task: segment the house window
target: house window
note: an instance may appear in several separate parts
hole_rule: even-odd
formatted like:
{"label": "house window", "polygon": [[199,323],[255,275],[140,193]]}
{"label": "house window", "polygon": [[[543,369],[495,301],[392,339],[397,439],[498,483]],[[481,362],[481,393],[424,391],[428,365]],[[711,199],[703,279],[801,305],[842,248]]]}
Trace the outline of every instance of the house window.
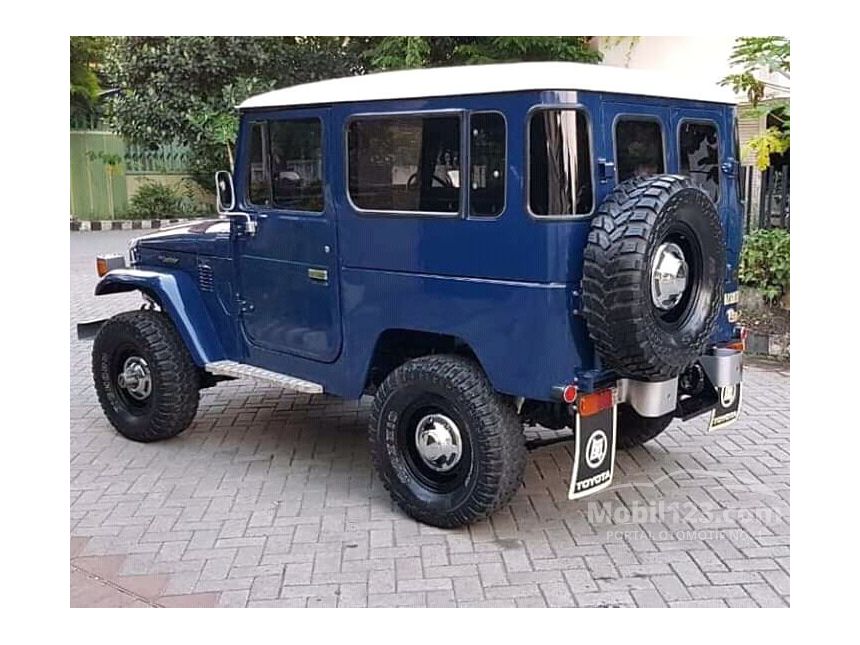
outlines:
{"label": "house window", "polygon": [[470,119],[470,164],[469,213],[473,216],[497,216],[501,214],[505,205],[506,163],[506,131],[505,118],[499,113],[493,112],[473,113]]}
{"label": "house window", "polygon": [[451,214],[460,213],[460,116],[429,114],[355,118],[348,126],[348,191],[353,204],[360,209],[381,212]]}
{"label": "house window", "polygon": [[643,177],[665,173],[663,138],[660,124],[655,121],[629,117],[619,119],[616,124],[615,131],[617,173],[618,171],[618,183],[634,177]]}
{"label": "house window", "polygon": [[704,189],[716,203],[719,199],[720,177],[718,134],[717,127],[713,123],[693,122],[683,122],[680,127],[679,134],[679,173],[689,176],[694,184]]}
{"label": "house window", "polygon": [[532,114],[529,124],[528,204],[531,213],[537,216],[566,216],[587,214],[591,212],[593,205],[592,175],[589,137],[587,119],[582,111],[571,109],[541,109]]}
{"label": "house window", "polygon": [[286,210],[310,212],[321,212],[324,206],[322,164],[322,123],[316,118],[275,121],[256,123],[251,125],[248,176],[248,197],[251,204]]}

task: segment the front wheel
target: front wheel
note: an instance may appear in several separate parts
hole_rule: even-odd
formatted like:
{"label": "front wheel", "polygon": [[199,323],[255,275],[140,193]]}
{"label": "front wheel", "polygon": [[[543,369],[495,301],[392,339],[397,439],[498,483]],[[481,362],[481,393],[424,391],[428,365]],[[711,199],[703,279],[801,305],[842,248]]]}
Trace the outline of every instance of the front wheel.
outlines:
{"label": "front wheel", "polygon": [[452,355],[434,355],[414,359],[400,366],[387,377],[377,392],[373,405],[370,429],[371,457],[384,485],[394,500],[407,514],[427,524],[447,528],[462,526],[486,517],[510,500],[521,483],[526,461],[525,440],[521,424],[513,407],[495,392],[481,368],[469,359]]}
{"label": "front wheel", "polygon": [[177,435],[189,426],[198,408],[200,380],[199,373],[178,333],[166,315],[158,311],[142,310],[119,314],[108,320],[101,328],[94,341],[92,361],[95,386],[100,404],[111,424],[124,436],[135,441],[148,442],[166,439]]}

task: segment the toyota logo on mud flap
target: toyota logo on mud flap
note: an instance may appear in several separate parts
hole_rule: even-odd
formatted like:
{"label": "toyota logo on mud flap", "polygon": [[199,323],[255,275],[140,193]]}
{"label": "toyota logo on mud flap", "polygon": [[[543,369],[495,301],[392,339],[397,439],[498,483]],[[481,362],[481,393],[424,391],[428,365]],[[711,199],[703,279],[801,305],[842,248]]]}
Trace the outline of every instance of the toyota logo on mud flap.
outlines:
{"label": "toyota logo on mud flap", "polygon": [[727,408],[731,407],[735,400],[736,394],[736,387],[733,385],[721,387],[720,394],[722,407]]}
{"label": "toyota logo on mud flap", "polygon": [[608,439],[606,434],[601,430],[596,430],[589,438],[586,445],[586,463],[592,469],[597,469],[603,462],[607,453],[608,445]]}

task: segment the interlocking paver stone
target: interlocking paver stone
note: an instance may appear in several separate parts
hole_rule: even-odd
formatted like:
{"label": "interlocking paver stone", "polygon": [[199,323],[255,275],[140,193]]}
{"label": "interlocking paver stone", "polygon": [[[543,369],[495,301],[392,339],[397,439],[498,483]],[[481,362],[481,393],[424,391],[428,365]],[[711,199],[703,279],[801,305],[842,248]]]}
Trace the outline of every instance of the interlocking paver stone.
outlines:
{"label": "interlocking paver stone", "polygon": [[[90,343],[71,340],[70,484],[73,604],[81,606],[271,606],[302,607],[426,606],[559,607],[590,606],[785,606],[789,604],[789,373],[782,367],[746,366],[743,417],[732,427],[709,435],[704,417],[685,424],[676,422],[655,441],[617,456],[614,486],[590,499],[570,503],[566,497],[572,463],[571,445],[561,444],[531,452],[524,483],[510,506],[472,527],[448,531],[420,525],[397,510],[372,472],[366,444],[369,401],[351,402],[324,396],[295,395],[253,382],[235,381],[202,391],[199,414],[185,434],[161,444],[136,444],[117,436],[98,406],[90,375]],[[71,233],[71,323],[96,319],[140,306],[136,293],[94,298],[94,254],[124,250],[132,232]]]}

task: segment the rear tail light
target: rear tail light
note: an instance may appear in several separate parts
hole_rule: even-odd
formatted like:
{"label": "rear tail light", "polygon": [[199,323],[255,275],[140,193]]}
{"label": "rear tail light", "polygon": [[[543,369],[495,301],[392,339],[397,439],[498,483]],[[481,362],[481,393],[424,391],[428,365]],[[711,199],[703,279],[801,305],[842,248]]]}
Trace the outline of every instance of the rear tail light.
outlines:
{"label": "rear tail light", "polygon": [[577,407],[579,414],[583,416],[590,416],[612,407],[615,403],[615,397],[613,389],[605,389],[596,392],[579,396]]}
{"label": "rear tail light", "polygon": [[739,326],[739,338],[731,341],[724,346],[728,348],[736,350],[741,352],[745,351],[746,340],[748,335],[748,329],[743,326]]}

